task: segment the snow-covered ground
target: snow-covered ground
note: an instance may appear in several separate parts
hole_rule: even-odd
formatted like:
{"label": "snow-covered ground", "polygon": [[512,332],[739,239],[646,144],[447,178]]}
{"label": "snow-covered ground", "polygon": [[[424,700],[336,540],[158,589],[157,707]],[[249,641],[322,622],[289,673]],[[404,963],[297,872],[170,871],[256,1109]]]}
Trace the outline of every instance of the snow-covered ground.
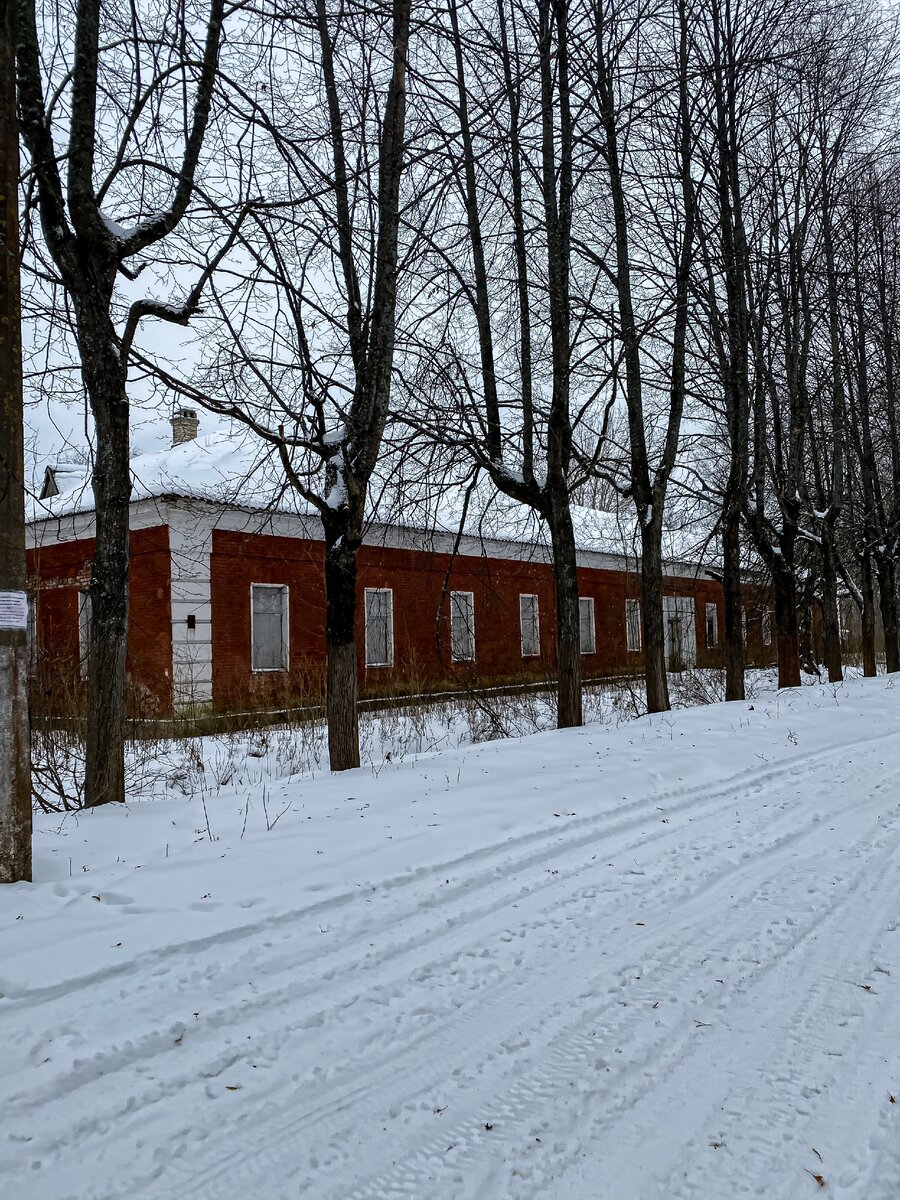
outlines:
{"label": "snow-covered ground", "polygon": [[39,819],[35,884],[0,891],[0,1197],[19,1200],[478,1198],[482,1200],[708,1200],[747,1195],[784,1200],[818,1192],[861,1200],[897,1200],[900,1192],[900,955],[900,690],[884,677],[666,714],[392,760],[352,773],[284,778],[243,768],[209,786],[133,804],[124,809]]}

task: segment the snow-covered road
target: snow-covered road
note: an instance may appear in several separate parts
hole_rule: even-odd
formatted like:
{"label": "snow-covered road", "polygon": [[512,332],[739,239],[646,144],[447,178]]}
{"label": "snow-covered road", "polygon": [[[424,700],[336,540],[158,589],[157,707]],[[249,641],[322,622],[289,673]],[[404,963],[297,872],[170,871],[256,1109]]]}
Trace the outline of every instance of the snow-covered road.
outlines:
{"label": "snow-covered road", "polygon": [[[215,840],[195,841],[196,807],[183,822],[184,798],[97,816],[45,838],[44,884],[0,894],[1,1196],[42,1200],[431,1199],[641,1200],[759,1196],[774,1200],[817,1194],[880,1200],[900,1198],[900,1020],[900,692],[879,680],[673,714],[628,725],[547,734],[275,789],[293,808],[272,831],[241,832],[241,791],[218,796],[208,815]],[[80,877],[59,871],[75,845]]]}

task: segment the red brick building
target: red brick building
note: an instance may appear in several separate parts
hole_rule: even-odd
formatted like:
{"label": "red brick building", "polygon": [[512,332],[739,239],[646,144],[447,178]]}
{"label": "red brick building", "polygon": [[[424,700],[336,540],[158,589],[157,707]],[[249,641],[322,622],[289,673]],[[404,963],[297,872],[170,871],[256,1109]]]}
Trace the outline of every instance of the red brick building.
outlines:
{"label": "red brick building", "polygon": [[[128,664],[133,712],[148,717],[280,709],[320,699],[325,675],[323,544],[317,516],[287,508],[259,478],[258,470],[234,472],[233,449],[226,441],[207,438],[134,462],[135,498],[131,505],[132,574]],[[359,558],[358,667],[363,698],[552,679],[555,668],[554,579],[547,546],[498,522],[457,534],[450,521],[437,528],[404,519],[370,525]],[[80,695],[89,612],[86,591],[93,552],[93,515],[83,473],[69,490],[53,495],[54,474],[48,471],[42,501],[36,503],[29,526],[29,565],[37,664],[36,701],[47,711],[65,706]],[[639,580],[635,558],[600,546],[583,511],[579,537],[583,670],[587,680],[642,668]],[[713,577],[687,562],[666,564],[667,651],[671,668],[719,665],[723,623],[721,588]]]}

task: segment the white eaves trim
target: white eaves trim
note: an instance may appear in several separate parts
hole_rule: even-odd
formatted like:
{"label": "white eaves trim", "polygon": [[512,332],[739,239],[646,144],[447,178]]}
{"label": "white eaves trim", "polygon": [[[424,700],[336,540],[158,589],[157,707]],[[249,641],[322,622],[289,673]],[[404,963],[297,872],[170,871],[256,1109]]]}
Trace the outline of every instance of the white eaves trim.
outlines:
{"label": "white eaves trim", "polygon": [[[174,512],[190,513],[198,523],[206,523],[209,528],[269,536],[324,540],[319,516],[259,510],[205,500],[169,497],[133,501],[130,507],[132,529],[150,528],[156,525],[169,524]],[[392,524],[369,523],[364,534],[364,545],[451,554],[457,541],[454,533]],[[550,548],[546,543],[485,538],[465,534],[458,540],[458,556],[550,564],[552,560]],[[89,511],[35,520],[28,525],[26,535],[29,548],[94,537],[94,512]],[[639,570],[639,559],[631,554],[577,549],[578,566],[590,569],[617,570],[633,573]],[[693,578],[712,578],[710,572],[690,562],[665,561],[662,573],[668,577]]]}

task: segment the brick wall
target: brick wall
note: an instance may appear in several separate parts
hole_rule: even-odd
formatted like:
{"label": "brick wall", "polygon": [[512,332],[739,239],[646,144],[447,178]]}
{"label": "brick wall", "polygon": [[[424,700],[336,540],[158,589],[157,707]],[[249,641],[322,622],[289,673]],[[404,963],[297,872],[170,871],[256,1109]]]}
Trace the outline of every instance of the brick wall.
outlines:
{"label": "brick wall", "polygon": [[[38,653],[36,675],[32,688],[32,704],[36,711],[54,714],[66,713],[83,702],[84,685],[79,670],[78,592],[87,586],[94,549],[93,538],[35,548],[28,552],[29,591],[36,600]],[[163,525],[131,532],[131,593],[127,661],[129,680],[129,710],[136,716],[170,716],[172,712],[171,665],[172,661],[170,565],[168,527]]]}
{"label": "brick wall", "polygon": [[[358,594],[358,648],[361,695],[376,696],[406,691],[426,691],[483,683],[504,683],[551,678],[555,670],[555,593],[552,569],[548,564],[491,558],[457,557],[448,580],[449,554],[364,546],[359,555]],[[216,710],[278,706],[321,697],[325,663],[323,561],[323,545],[317,541],[215,530],[213,537],[211,572],[213,703]],[[583,668],[587,677],[643,669],[643,656],[626,650],[625,599],[639,597],[639,580],[635,573],[582,568],[579,572],[581,594],[595,599],[596,653],[582,656]],[[289,586],[289,672],[255,674],[251,669],[250,588],[254,582]],[[720,666],[723,625],[721,589],[713,580],[666,579],[665,593],[695,597],[698,666]],[[365,667],[363,593],[368,586],[393,589],[395,663],[389,667]],[[449,590],[470,591],[474,594],[476,659],[474,663],[451,663],[447,601],[439,622],[437,616],[445,581]],[[525,592],[538,595],[541,651],[540,658],[522,658],[519,625],[519,596]],[[706,648],[705,603],[716,603],[719,609],[719,646]]]}
{"label": "brick wall", "polygon": [[[452,564],[449,554],[364,545],[359,554],[358,601],[358,659],[361,696],[368,697],[461,687],[552,679],[555,672],[555,590],[551,566],[493,557],[458,556]],[[215,529],[211,538],[211,610],[214,710],[219,711],[287,705],[322,698],[325,666],[323,548],[321,541]],[[31,587],[38,597],[39,670],[33,689],[34,710],[60,713],[83,702],[83,682],[79,679],[78,590],[86,584],[95,543],[84,539],[29,550]],[[132,531],[132,584],[128,658],[131,711],[137,715],[166,717],[172,714],[172,636],[170,539],[167,525]],[[596,651],[581,658],[586,678],[643,670],[643,655],[626,650],[625,600],[641,596],[637,572],[580,568],[580,593],[595,600]],[[257,674],[251,670],[250,587],[253,582],[289,585],[290,671]],[[666,578],[663,593],[694,598],[698,667],[721,667],[724,618],[721,588],[713,579]],[[389,667],[365,667],[363,595],[366,586],[393,589],[394,663]],[[476,662],[453,663],[450,656],[448,597],[437,620],[444,586],[474,594]],[[535,658],[521,657],[518,597],[526,592],[539,596],[541,655]],[[748,662],[771,662],[775,647],[763,645],[761,612],[769,600],[761,588],[748,588]],[[716,647],[706,646],[706,603],[717,604],[718,637]]]}

